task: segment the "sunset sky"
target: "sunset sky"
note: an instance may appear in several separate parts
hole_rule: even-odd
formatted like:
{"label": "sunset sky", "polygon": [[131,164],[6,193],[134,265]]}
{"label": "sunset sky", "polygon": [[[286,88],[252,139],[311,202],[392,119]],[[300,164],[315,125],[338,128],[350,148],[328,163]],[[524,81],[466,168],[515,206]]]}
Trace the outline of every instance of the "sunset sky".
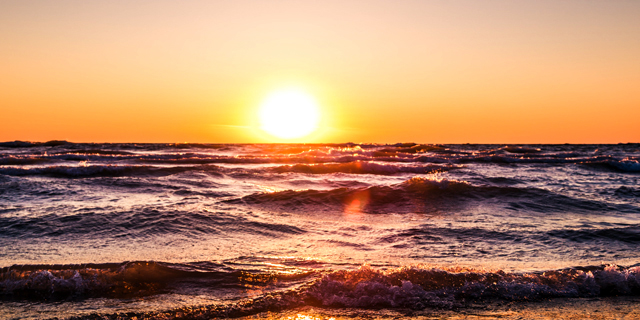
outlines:
{"label": "sunset sky", "polygon": [[601,143],[640,142],[640,1],[371,1],[6,1],[0,3],[0,141],[20,140],[43,141],[58,139],[76,142],[210,142],[214,143],[285,142],[258,129],[259,106],[271,92],[294,87],[314,97],[322,114],[318,131],[294,142],[551,143]]}

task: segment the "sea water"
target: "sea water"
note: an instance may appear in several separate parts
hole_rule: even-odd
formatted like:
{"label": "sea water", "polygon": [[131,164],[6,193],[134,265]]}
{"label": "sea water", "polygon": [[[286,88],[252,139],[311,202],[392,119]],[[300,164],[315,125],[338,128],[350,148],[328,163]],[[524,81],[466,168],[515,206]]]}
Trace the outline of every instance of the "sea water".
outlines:
{"label": "sea water", "polygon": [[393,312],[433,312],[456,315],[481,305],[545,301],[640,296],[640,145],[427,145],[410,143],[384,144],[99,144],[58,141],[39,143],[15,141],[0,144],[0,318],[144,318],[153,319],[235,317],[295,317],[299,310],[318,315],[345,312],[345,317],[368,317]]}

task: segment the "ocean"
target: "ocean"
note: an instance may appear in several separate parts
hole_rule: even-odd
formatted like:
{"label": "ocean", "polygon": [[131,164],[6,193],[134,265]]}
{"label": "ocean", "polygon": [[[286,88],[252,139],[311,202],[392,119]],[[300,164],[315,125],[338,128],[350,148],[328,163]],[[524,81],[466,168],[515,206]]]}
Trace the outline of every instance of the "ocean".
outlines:
{"label": "ocean", "polygon": [[16,141],[0,143],[0,319],[203,319],[231,317],[305,319],[346,318],[559,318],[640,317],[640,144],[595,145],[367,144],[114,144],[53,141],[41,143]]}

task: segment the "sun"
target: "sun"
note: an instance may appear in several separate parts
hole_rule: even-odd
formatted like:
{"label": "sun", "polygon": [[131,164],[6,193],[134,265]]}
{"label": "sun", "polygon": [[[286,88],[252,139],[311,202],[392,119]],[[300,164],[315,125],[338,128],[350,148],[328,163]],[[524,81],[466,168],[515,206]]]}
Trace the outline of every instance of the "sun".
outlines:
{"label": "sun", "polygon": [[275,91],[267,96],[260,107],[259,114],[260,125],[261,129],[273,136],[283,139],[292,139],[304,137],[310,134],[316,130],[320,121],[320,114],[317,102],[314,97],[303,91],[294,89]]}

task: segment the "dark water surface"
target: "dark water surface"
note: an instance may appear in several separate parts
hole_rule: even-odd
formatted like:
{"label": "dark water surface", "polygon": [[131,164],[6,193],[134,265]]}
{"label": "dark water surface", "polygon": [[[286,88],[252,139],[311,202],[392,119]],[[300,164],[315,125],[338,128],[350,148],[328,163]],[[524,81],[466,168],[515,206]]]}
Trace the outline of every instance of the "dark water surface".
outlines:
{"label": "dark water surface", "polygon": [[640,145],[527,145],[313,144],[309,145],[149,144],[80,144],[54,141],[45,143],[0,142],[0,318],[105,317],[181,318],[239,317],[274,311],[286,315],[299,308],[348,309],[365,317],[375,310],[468,310],[472,304],[582,298],[601,299],[612,296],[640,297]]}

